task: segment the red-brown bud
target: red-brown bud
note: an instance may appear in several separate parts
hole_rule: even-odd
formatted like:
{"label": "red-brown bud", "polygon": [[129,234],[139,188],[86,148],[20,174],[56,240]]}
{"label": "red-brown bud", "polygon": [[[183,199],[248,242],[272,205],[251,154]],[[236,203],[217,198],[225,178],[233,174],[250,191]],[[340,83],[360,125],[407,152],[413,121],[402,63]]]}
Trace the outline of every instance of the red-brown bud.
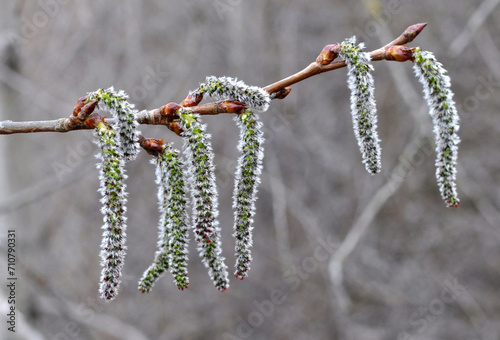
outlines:
{"label": "red-brown bud", "polygon": [[164,140],[160,138],[158,139],[151,138],[147,138],[147,139],[140,135],[139,140],[140,146],[148,152],[148,154],[155,155],[157,155],[164,150],[163,148]]}
{"label": "red-brown bud", "polygon": [[427,25],[427,23],[419,23],[408,27],[403,34],[404,38],[405,36],[406,42],[404,43],[408,43],[414,40],[414,39]]}
{"label": "red-brown bud", "polygon": [[160,108],[162,117],[163,116],[176,116],[179,111],[181,108],[182,107],[178,104],[173,102],[171,102],[165,105]]}
{"label": "red-brown bud", "polygon": [[85,103],[87,99],[87,96],[84,96],[80,98],[76,101],[76,104],[73,111],[73,115],[76,116],[80,113],[81,109],[85,106]]}
{"label": "red-brown bud", "polygon": [[78,115],[78,118],[82,120],[85,120],[88,116],[92,114],[94,110],[98,103],[98,101],[93,101],[86,104],[83,107]]}
{"label": "red-brown bud", "polygon": [[274,92],[273,94],[275,99],[283,99],[291,92],[292,88],[290,87],[286,87],[281,89],[280,89]]}
{"label": "red-brown bud", "polygon": [[225,102],[218,103],[217,108],[218,113],[240,113],[244,112],[245,108],[245,104],[237,101],[223,101]]}
{"label": "red-brown bud", "polygon": [[203,98],[203,95],[201,94],[196,94],[193,98],[193,96],[194,95],[190,94],[181,102],[181,106],[188,107],[190,107],[195,106],[199,104]]}
{"label": "red-brown bud", "polygon": [[85,119],[84,124],[87,128],[93,129],[96,128],[99,122],[103,122],[103,118],[99,115],[95,113],[95,114],[90,115],[89,117]]}
{"label": "red-brown bud", "polygon": [[387,60],[391,60],[395,61],[402,62],[410,60],[414,61],[413,52],[413,48],[407,47],[409,46],[399,45],[395,45],[387,48],[385,54],[385,59]]}
{"label": "red-brown bud", "polygon": [[180,136],[183,131],[181,126],[181,122],[179,121],[173,121],[168,124],[168,128],[175,133]]}
{"label": "red-brown bud", "polygon": [[327,65],[331,63],[336,57],[337,59],[338,53],[339,53],[341,48],[339,45],[335,44],[331,44],[325,46],[322,51],[318,56],[316,60],[316,62],[322,65]]}

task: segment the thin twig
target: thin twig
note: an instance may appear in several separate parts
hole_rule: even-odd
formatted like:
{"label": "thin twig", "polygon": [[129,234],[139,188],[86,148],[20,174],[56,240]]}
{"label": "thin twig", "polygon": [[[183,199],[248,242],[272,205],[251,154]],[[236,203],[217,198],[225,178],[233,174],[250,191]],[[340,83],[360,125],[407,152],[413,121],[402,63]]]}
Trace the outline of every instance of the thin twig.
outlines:
{"label": "thin twig", "polygon": [[[84,129],[93,129],[95,124],[89,124],[85,121],[77,121],[74,115],[70,117],[47,121],[30,121],[24,122],[4,121],[0,122],[0,134],[28,133],[39,132],[65,132]],[[290,76],[272,84],[266,86],[262,88],[270,94],[275,94],[274,99],[283,99],[291,90],[290,86],[318,74],[345,67],[346,65],[344,61],[336,61],[325,65],[317,62],[313,62],[302,70]],[[411,42],[425,27],[427,23],[420,23],[408,27],[398,38],[378,49],[369,53],[372,61],[387,60],[394,60],[387,56],[388,47],[402,45]],[[147,111],[147,110],[139,112],[137,119],[139,124],[156,125],[166,125],[174,132],[179,133],[177,125],[171,126],[172,118],[166,116],[164,107]],[[202,115],[213,115],[221,113],[239,113],[220,103],[210,103],[208,104],[191,106],[192,112]],[[242,104],[235,101],[235,105]]]}
{"label": "thin twig", "polygon": [[43,121],[35,121],[17,122],[9,120],[0,122],[0,134],[26,133],[39,132],[67,132],[72,131],[77,129],[75,128],[70,128],[69,122],[69,118],[61,118],[59,119]]}
{"label": "thin twig", "polygon": [[[322,65],[316,62],[314,62],[301,71],[297,73],[265,87],[263,89],[271,94],[281,89],[292,85],[315,75],[326,72],[345,67],[346,65],[345,61],[338,61],[326,65]],[[398,45],[402,45],[411,42],[425,27],[428,23],[419,23],[409,27],[397,38],[391,42],[380,48],[371,52],[370,53],[371,60],[376,61],[385,60],[386,52],[389,47]]]}

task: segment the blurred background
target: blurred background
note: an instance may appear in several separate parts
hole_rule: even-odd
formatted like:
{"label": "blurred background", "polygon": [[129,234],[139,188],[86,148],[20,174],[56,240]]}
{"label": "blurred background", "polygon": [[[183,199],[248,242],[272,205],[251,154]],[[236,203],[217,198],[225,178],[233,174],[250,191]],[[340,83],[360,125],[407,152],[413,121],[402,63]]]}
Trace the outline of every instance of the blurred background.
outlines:
{"label": "blurred background", "polygon": [[[156,245],[158,216],[153,166],[144,152],[127,166],[129,196],[127,253],[121,290],[116,300],[106,304],[98,297],[100,228],[102,224],[92,131],[0,136],[0,259],[6,268],[6,230],[16,230],[17,333],[6,332],[7,279],[1,284],[2,339],[382,339],[500,339],[500,137],[500,43],[500,8],[498,0],[410,1],[267,0],[247,2],[241,0],[191,1],[95,1],[43,0],[35,1],[4,1],[0,15],[0,120],[46,120],[69,116],[77,99],[88,92],[111,86],[126,91],[138,109],[152,109],[183,98],[209,75],[236,77],[251,85],[264,86],[294,73],[311,63],[326,44],[339,42],[355,34],[371,51],[396,38],[407,26],[421,22],[430,23],[411,45],[432,51],[449,72],[461,120],[458,185],[461,207],[449,210],[441,199],[435,177],[435,155],[431,121],[410,63],[376,62],[374,72],[382,151],[382,173],[372,177],[365,171],[352,128],[345,68],[322,74],[295,85],[286,100],[276,100],[262,117],[265,126],[266,150],[255,223],[252,269],[245,281],[233,280],[224,294],[215,290],[192,243],[190,249],[190,285],[188,291],[177,291],[168,272],[148,294],[140,294],[136,283],[153,259]],[[232,196],[238,132],[230,114],[205,118],[216,155],[223,253],[232,273],[234,262]],[[181,148],[180,138],[161,126],[140,126],[145,137],[163,138]]]}

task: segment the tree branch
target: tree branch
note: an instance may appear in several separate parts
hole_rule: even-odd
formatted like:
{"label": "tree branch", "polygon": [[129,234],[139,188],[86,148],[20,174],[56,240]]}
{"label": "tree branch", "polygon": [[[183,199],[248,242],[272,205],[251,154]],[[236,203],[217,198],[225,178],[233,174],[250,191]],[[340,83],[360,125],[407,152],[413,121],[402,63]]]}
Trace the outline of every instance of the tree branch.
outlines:
{"label": "tree branch", "polygon": [[[84,129],[94,129],[97,122],[104,119],[109,124],[113,119],[105,119],[94,113],[89,115],[80,113],[80,109],[84,111],[81,97],[78,101],[72,116],[55,120],[16,122],[8,120],[0,122],[0,134],[30,133],[37,132],[65,132]],[[316,60],[302,70],[290,76],[262,88],[269,93],[273,99],[284,99],[291,90],[290,86],[318,74],[345,67],[345,61],[332,62],[338,55],[338,45],[334,44],[326,46]],[[369,53],[372,61],[388,60],[393,61],[403,61],[412,60],[412,49],[403,45],[412,41],[425,27],[427,23],[420,23],[408,27],[399,37],[382,47]],[[137,115],[138,124],[153,125],[164,125],[177,134],[181,132],[176,115],[167,113],[170,104],[180,105],[171,103],[156,109],[140,111]],[[244,104],[234,101],[218,102],[201,105],[197,105],[201,99],[195,100],[189,96],[180,104],[184,106],[190,106],[192,112],[202,115],[214,115],[222,113],[241,113],[244,109]],[[93,110],[94,105],[89,111]]]}

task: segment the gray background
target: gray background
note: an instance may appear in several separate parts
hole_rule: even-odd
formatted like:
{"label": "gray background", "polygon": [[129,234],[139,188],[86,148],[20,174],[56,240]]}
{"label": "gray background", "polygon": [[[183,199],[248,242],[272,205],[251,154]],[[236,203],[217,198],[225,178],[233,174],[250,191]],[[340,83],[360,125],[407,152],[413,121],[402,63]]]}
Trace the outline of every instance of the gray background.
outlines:
{"label": "gray background", "polygon": [[[69,116],[76,100],[90,91],[111,86],[125,90],[139,109],[151,109],[183,98],[209,75],[238,77],[248,84],[264,86],[302,69],[315,59],[325,44],[339,42],[356,33],[370,51],[392,40],[411,24],[427,21],[429,25],[411,45],[432,51],[449,72],[461,118],[458,187],[461,204],[458,209],[446,209],[436,185],[431,120],[410,63],[378,62],[374,64],[383,171],[377,176],[366,174],[352,129],[345,69],[316,76],[296,85],[286,100],[273,102],[269,111],[262,115],[266,136],[264,170],[255,219],[253,262],[249,277],[242,281],[232,279],[229,290],[221,294],[212,285],[192,243],[190,250],[190,288],[179,292],[168,273],[149,294],[142,295],[136,288],[138,280],[152,260],[156,245],[158,216],[153,166],[144,152],[127,166],[129,178],[128,247],[122,288],[117,299],[109,304],[98,299],[100,226],[101,222],[95,154],[91,131],[50,134],[0,136],[0,177],[1,269],[6,267],[6,229],[17,230],[17,334],[7,333],[5,321],[1,322],[0,338],[9,339],[256,339],[499,339],[500,327],[500,229],[500,127],[500,54],[498,41],[500,8],[498,0],[300,1],[68,1],[44,0],[36,1],[3,1],[0,17],[0,120],[43,120]],[[230,115],[204,118],[212,135],[216,159],[224,253],[231,271],[234,263],[231,201],[238,131]],[[179,138],[161,126],[141,126],[142,134],[181,144]],[[0,307],[6,314],[6,286],[2,283]],[[327,242],[329,253],[320,247]]]}

